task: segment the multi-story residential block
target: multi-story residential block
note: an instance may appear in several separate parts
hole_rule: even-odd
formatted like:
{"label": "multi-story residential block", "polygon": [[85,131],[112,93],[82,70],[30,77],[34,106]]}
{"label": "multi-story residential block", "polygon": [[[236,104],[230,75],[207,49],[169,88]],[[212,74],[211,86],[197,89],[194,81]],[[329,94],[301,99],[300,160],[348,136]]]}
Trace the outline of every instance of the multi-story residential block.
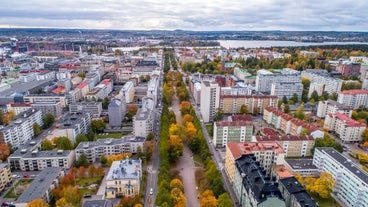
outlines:
{"label": "multi-story residential block", "polygon": [[269,135],[267,136],[254,136],[252,139],[253,142],[276,142],[282,147],[286,154],[286,157],[299,157],[312,156],[311,151],[314,145],[314,140],[313,136],[307,135],[302,135],[298,136],[292,135],[286,135],[282,136],[276,135]]}
{"label": "multi-story residential block", "polygon": [[238,68],[240,67],[235,67],[234,70],[234,75],[238,78],[244,81],[248,79],[246,78],[252,76],[246,69]]}
{"label": "multi-story residential block", "polygon": [[110,138],[106,139],[102,139],[92,142],[81,142],[75,150],[76,154],[76,159],[78,160],[81,154],[86,154],[89,162],[93,163],[97,160],[99,160],[102,155],[112,155],[128,153],[136,153],[139,146],[143,151],[143,145],[145,141],[146,137],[133,137],[127,136],[120,139],[116,139]]}
{"label": "multi-story residential block", "polygon": [[102,103],[100,102],[74,102],[69,105],[69,112],[71,113],[75,113],[83,111],[91,113],[93,119],[94,118],[98,118],[101,116],[102,110]]}
{"label": "multi-story residential block", "polygon": [[313,164],[318,167],[320,172],[326,172],[331,174],[336,182],[336,186],[333,191],[335,196],[339,199],[336,199],[341,202],[342,206],[353,207],[368,207],[368,202],[366,202],[368,199],[368,174],[364,171],[348,158],[338,152],[332,148],[316,148],[313,159]]}
{"label": "multi-story residential block", "polygon": [[150,109],[144,108],[140,108],[139,110],[138,108],[137,114],[134,116],[133,121],[134,135],[140,137],[147,137],[148,134],[153,131],[153,121],[152,112]]}
{"label": "multi-story residential block", "polygon": [[117,100],[112,100],[108,106],[109,122],[109,126],[112,127],[120,126],[122,125],[123,115],[122,108],[121,103],[122,105],[121,101]]}
{"label": "multi-story residential block", "polygon": [[359,77],[360,75],[360,63],[356,62],[353,62],[348,61],[344,62],[340,62],[340,64],[336,67],[336,71],[341,73],[343,76],[347,77],[352,76]]}
{"label": "multi-story residential block", "polygon": [[308,93],[308,98],[310,98],[313,92],[316,91],[319,97],[320,96],[323,94],[324,90],[324,84],[323,84],[319,82],[313,82],[311,83],[310,84],[310,85]]}
{"label": "multi-story residential block", "polygon": [[264,112],[263,119],[269,124],[270,124],[274,125],[276,129],[280,129],[285,132],[284,133],[292,135],[300,135],[303,130],[308,130],[310,134],[311,135],[315,138],[319,138],[324,136],[324,132],[322,131],[316,126],[312,124],[309,124],[288,114],[285,114],[284,112],[273,107],[265,107]]}
{"label": "multi-story residential block", "polygon": [[236,158],[235,164],[234,179],[233,188],[235,193],[237,197],[240,202],[241,207],[255,206],[260,207],[262,206],[285,207],[285,203],[282,197],[281,193],[276,184],[263,174],[263,169],[256,160],[257,160],[255,156],[251,154],[247,154],[249,155],[244,155],[237,159]]}
{"label": "multi-story residential block", "polygon": [[274,142],[262,142],[264,143],[248,142],[243,143],[237,142],[229,142],[226,146],[225,166],[225,170],[230,181],[230,183],[234,183],[234,171],[235,161],[243,155],[247,155],[252,154],[256,157],[256,161],[260,162],[260,165],[265,172],[265,176],[270,176],[274,165],[281,165],[284,161],[285,153],[281,146]]}
{"label": "multi-story residential block", "polygon": [[272,84],[277,83],[296,83],[301,84],[301,76],[299,71],[287,68],[283,68],[285,69],[280,70],[280,73],[273,73],[267,70],[262,69],[257,71],[256,84],[256,90],[260,92],[271,92],[272,86]]}
{"label": "multi-story residential block", "polygon": [[338,135],[342,142],[346,142],[350,143],[354,142],[358,142],[362,141],[362,134],[366,127],[366,124],[358,122],[344,114],[338,113],[330,114],[328,114],[325,118],[324,124],[324,128],[325,128],[331,131],[335,131]]}
{"label": "multi-story residential block", "polygon": [[37,177],[37,179],[34,179],[32,182],[22,194],[15,202],[16,206],[22,207],[26,207],[28,204],[30,202],[37,199],[42,199],[47,203],[51,202],[53,198],[52,194],[52,190],[57,188],[60,183],[61,179],[65,176],[66,173],[62,167],[51,167],[44,169]]}
{"label": "multi-story residential block", "polygon": [[352,113],[352,111],[349,106],[344,105],[332,100],[326,100],[324,101],[319,101],[316,115],[321,118],[323,118],[327,115],[329,114],[333,114],[337,112],[344,114],[350,117],[351,117]]}
{"label": "multi-story residential block", "polygon": [[23,148],[18,150],[8,157],[8,162],[11,168],[11,169],[25,171],[40,171],[50,167],[63,167],[69,169],[73,164],[75,160],[75,155],[74,150],[61,150],[41,151],[37,148],[29,149]]}
{"label": "multi-story residential block", "polygon": [[10,168],[9,164],[5,163],[0,163],[0,193],[4,191],[4,190],[12,181],[12,177]]}
{"label": "multi-story residential block", "polygon": [[304,177],[308,176],[317,177],[319,174],[318,168],[313,164],[313,159],[305,158],[301,159],[285,159],[285,163],[284,164],[286,169],[290,171],[293,175],[298,174],[299,174]]}
{"label": "multi-story residential block", "polygon": [[295,177],[290,177],[288,178],[280,179],[279,182],[279,189],[284,199],[285,199],[286,207],[319,207],[319,206],[307,192],[305,188],[301,185]]}
{"label": "multi-story residential block", "polygon": [[133,160],[128,158],[120,161],[114,161],[111,166],[109,171],[106,177],[106,190],[105,192],[106,198],[129,197],[133,197],[140,194],[140,184],[142,177],[142,160]]}
{"label": "multi-story residential block", "polygon": [[33,124],[36,123],[40,126],[44,125],[43,124],[42,117],[42,112],[34,109],[29,109],[29,110],[22,112],[16,116],[16,119],[11,123],[7,126],[1,128],[0,131],[0,143],[5,143],[10,144],[13,146],[17,146],[25,143],[29,140],[31,140],[34,136]]}
{"label": "multi-story residential block", "polygon": [[[100,99],[104,99],[108,94],[105,93],[105,89],[100,87],[95,87],[86,94],[85,98],[90,101],[96,101]],[[103,87],[105,87],[104,85]]]}
{"label": "multi-story residential block", "polygon": [[31,104],[31,108],[33,108],[41,111],[43,115],[50,114],[52,114],[56,119],[60,118],[62,114],[62,110],[61,103],[56,101],[43,101],[41,102],[35,102]]}
{"label": "multi-story residential block", "polygon": [[134,96],[135,90],[133,81],[129,81],[125,83],[123,87],[120,91],[120,93],[124,95],[125,99],[125,103],[129,103],[133,102],[134,98]]}
{"label": "multi-story residential block", "polygon": [[62,107],[66,107],[68,104],[68,100],[64,94],[30,94],[24,96],[24,102],[34,103],[37,102],[47,102],[51,101],[60,102],[61,106]]}
{"label": "multi-story residential block", "polygon": [[278,97],[278,99],[282,99],[285,95],[288,99],[290,98],[294,95],[292,94],[297,94],[299,100],[300,99],[301,99],[303,88],[303,84],[300,82],[275,82],[277,83],[272,83],[271,88],[271,95],[274,95]]}
{"label": "multi-story residential block", "polygon": [[76,142],[76,136],[80,134],[87,134],[90,126],[91,124],[92,117],[90,112],[78,112],[76,113],[71,113],[67,114],[63,117],[57,122],[56,123],[55,128],[48,136],[49,139],[52,139],[54,137],[59,137],[64,136],[71,140],[72,144]]}
{"label": "multi-story residential block", "polygon": [[338,95],[337,103],[338,102],[348,106],[353,109],[357,109],[360,106],[368,107],[368,90],[344,90],[346,91],[341,91]]}
{"label": "multi-story residential block", "polygon": [[271,106],[277,106],[278,100],[277,96],[263,95],[220,95],[220,102],[219,106],[223,113],[228,114],[235,114],[239,113],[242,105],[245,105],[247,108],[249,113],[254,113],[256,114],[263,113],[264,109],[265,108]]}
{"label": "multi-story residential block", "polygon": [[90,89],[89,84],[85,81],[81,83],[76,87],[79,89],[80,89],[82,97],[82,98],[84,97],[89,93]]}
{"label": "multi-story residential block", "polygon": [[29,110],[31,107],[30,103],[15,103],[11,102],[6,105],[8,113],[9,111],[13,111],[15,114],[16,115],[20,114],[21,112]]}
{"label": "multi-story residential block", "polygon": [[213,134],[213,144],[217,147],[225,147],[228,142],[247,142],[251,141],[251,139],[253,132],[253,127],[254,127],[252,122],[251,120],[249,121],[226,121],[216,122],[214,123]]}
{"label": "multi-story residential block", "polygon": [[220,87],[217,82],[203,81],[201,83],[201,94],[200,111],[204,122],[208,122],[213,121],[213,117],[216,113],[219,107],[220,91]]}
{"label": "multi-story residential block", "polygon": [[363,63],[361,64],[360,75],[361,73],[360,80],[363,81],[364,79],[368,79],[368,62]]}
{"label": "multi-story residential block", "polygon": [[312,69],[303,70],[301,74],[302,78],[306,78],[310,80],[312,84],[313,83],[316,82],[324,85],[324,91],[328,92],[330,94],[335,93],[339,93],[341,90],[342,85],[343,81],[340,79],[329,77],[329,74],[327,70],[320,70]]}
{"label": "multi-story residential block", "polygon": [[66,94],[66,98],[67,96],[68,103],[72,103],[77,102],[81,100],[82,100],[82,94],[81,89],[77,88],[74,88],[74,89],[70,91],[67,93]]}

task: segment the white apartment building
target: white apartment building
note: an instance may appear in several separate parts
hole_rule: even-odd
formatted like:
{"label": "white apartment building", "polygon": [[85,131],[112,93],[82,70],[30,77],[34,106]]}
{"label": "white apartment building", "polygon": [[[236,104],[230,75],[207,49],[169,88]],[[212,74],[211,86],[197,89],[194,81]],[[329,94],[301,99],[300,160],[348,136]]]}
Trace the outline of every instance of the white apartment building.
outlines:
{"label": "white apartment building", "polygon": [[339,136],[342,142],[358,142],[362,141],[362,134],[366,127],[366,124],[362,123],[356,121],[344,114],[338,113],[339,112],[332,114],[330,114],[326,115],[324,123],[324,128],[335,131]]}
{"label": "white apartment building", "polygon": [[141,108],[136,112],[138,113],[134,116],[133,121],[134,135],[140,137],[147,137],[148,134],[153,131],[153,124],[152,111],[149,109],[145,108]]}
{"label": "white apartment building", "polygon": [[368,107],[368,90],[344,90],[346,91],[342,91],[338,94],[338,98],[337,101],[342,104],[346,105],[352,108],[352,109],[356,109],[360,107],[358,106],[364,105],[362,106]]}
{"label": "white apartment building", "polygon": [[276,83],[272,83],[271,88],[271,95],[274,95],[278,97],[278,99],[282,99],[284,95],[285,96],[288,98],[288,99],[292,97],[294,93],[298,95],[298,99],[301,99],[303,89],[303,85],[302,83],[288,82],[278,82]]}
{"label": "white apartment building", "polygon": [[319,97],[320,96],[321,96],[324,91],[324,84],[317,82],[312,82],[310,85],[308,93],[308,98],[310,98],[313,92],[316,91]]}
{"label": "white apartment building", "polygon": [[21,144],[23,144],[27,141],[32,139],[34,137],[33,124],[36,123],[40,126],[44,125],[43,124],[42,117],[42,112],[38,110],[33,109],[29,109],[29,110],[23,112],[18,115],[15,120],[7,126],[1,128],[0,131],[0,143],[5,143],[10,144],[13,146],[17,146]]}
{"label": "white apartment building", "polygon": [[74,102],[76,103],[71,103],[69,106],[69,112],[71,113],[75,113],[83,111],[91,112],[92,118],[99,118],[102,112],[102,103],[100,102]]}
{"label": "white apartment building", "polygon": [[94,163],[97,159],[98,161],[102,155],[108,156],[110,155],[114,155],[128,153],[136,153],[139,146],[143,151],[143,147],[146,137],[135,137],[127,136],[120,139],[116,139],[110,138],[106,139],[102,139],[92,142],[81,142],[75,150],[76,154],[76,160],[79,160],[80,155],[85,154],[87,155],[87,158],[90,163]]}
{"label": "white apartment building", "polygon": [[328,71],[326,70],[307,69],[307,70],[302,71],[301,76],[303,77],[301,78],[306,78],[310,80],[312,84],[313,83],[316,82],[324,85],[324,91],[326,91],[330,94],[335,93],[339,93],[341,90],[342,85],[343,81],[340,79],[329,77]]}
{"label": "white apartment building", "polygon": [[228,142],[240,142],[251,141],[252,136],[253,132],[253,123],[250,121],[226,121],[222,122],[216,122],[214,123],[213,134],[213,143],[215,147],[225,147]]}
{"label": "white apartment building", "polygon": [[204,122],[209,122],[213,120],[213,116],[215,115],[217,110],[219,107],[220,87],[216,82],[205,81],[201,81],[201,90],[200,111]]}
{"label": "white apartment building", "polygon": [[319,101],[317,109],[317,117],[324,118],[325,116],[329,114],[333,114],[337,112],[347,115],[349,117],[351,117],[352,113],[352,111],[349,106],[344,105],[337,102],[338,101],[330,100],[326,100],[324,101]]}
{"label": "white apartment building", "polygon": [[50,114],[52,114],[57,120],[62,114],[62,110],[61,103],[56,101],[43,101],[41,102],[35,102],[31,104],[31,108],[41,111],[43,115]]}
{"label": "white apartment building", "polygon": [[52,101],[60,102],[61,103],[61,107],[66,107],[68,104],[68,100],[64,94],[63,95],[51,94],[30,94],[24,96],[24,102],[28,102],[33,103],[37,102]]}
{"label": "white apartment building", "polygon": [[30,103],[9,103],[6,105],[8,113],[9,111],[13,111],[15,114],[16,115],[20,114],[21,112],[29,110],[31,107]]}
{"label": "white apartment building", "polygon": [[262,69],[257,71],[256,84],[256,90],[260,92],[271,92],[273,82],[274,83],[301,83],[301,77],[300,72],[292,69],[287,68],[283,68],[280,72],[281,73],[273,73],[267,70]]}
{"label": "white apartment building", "polygon": [[133,102],[134,98],[135,89],[134,87],[134,83],[132,81],[128,81],[128,83],[127,81],[121,90],[120,89],[120,94],[124,95],[125,99],[125,103],[129,103]]}
{"label": "white apartment building", "polygon": [[332,148],[316,148],[313,159],[313,164],[318,167],[320,172],[326,172],[331,174],[336,182],[336,186],[333,191],[334,191],[336,197],[342,202],[342,206],[353,207],[368,207],[368,174],[364,171],[348,158],[338,152]]}

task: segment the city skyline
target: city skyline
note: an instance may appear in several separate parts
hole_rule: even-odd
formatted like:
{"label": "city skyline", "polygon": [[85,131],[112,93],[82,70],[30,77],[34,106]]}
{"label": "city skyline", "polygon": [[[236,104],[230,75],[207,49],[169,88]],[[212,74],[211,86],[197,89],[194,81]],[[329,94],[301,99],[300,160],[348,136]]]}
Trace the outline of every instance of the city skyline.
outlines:
{"label": "city skyline", "polygon": [[365,16],[364,9],[368,7],[368,3],[362,0],[354,1],[348,1],[336,0],[332,2],[323,2],[315,0],[298,2],[293,0],[284,0],[276,1],[268,0],[230,1],[218,0],[210,1],[206,0],[197,2],[193,0],[176,1],[138,0],[126,0],[122,1],[114,0],[99,1],[95,0],[88,0],[76,1],[70,0],[50,2],[41,0],[31,0],[24,2],[19,0],[3,2],[0,11],[0,28],[62,28],[95,29],[142,30],[172,30],[177,29],[201,31],[246,30],[272,30],[295,31],[368,31],[368,20]]}

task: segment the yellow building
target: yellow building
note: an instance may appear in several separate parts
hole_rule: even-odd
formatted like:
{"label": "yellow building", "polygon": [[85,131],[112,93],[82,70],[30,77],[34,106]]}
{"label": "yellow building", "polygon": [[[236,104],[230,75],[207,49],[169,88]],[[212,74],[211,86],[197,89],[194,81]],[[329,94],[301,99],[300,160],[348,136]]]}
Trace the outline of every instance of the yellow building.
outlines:
{"label": "yellow building", "polygon": [[12,180],[10,168],[8,164],[2,163],[0,165],[0,192],[2,192],[9,183],[13,181]]}

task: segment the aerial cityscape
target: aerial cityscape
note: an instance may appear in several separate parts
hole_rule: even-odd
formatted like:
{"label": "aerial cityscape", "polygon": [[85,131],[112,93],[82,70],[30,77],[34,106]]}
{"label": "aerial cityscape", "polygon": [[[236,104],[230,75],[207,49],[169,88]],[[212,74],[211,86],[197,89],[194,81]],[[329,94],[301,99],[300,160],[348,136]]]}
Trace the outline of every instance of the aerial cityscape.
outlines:
{"label": "aerial cityscape", "polygon": [[307,2],[285,1],[195,1],[187,0],[179,2],[146,0],[126,1],[67,1],[53,3],[37,0],[23,2],[17,1],[2,2],[0,24],[0,205],[16,207],[250,207],[368,207],[368,22],[364,15],[368,3],[361,1]]}

